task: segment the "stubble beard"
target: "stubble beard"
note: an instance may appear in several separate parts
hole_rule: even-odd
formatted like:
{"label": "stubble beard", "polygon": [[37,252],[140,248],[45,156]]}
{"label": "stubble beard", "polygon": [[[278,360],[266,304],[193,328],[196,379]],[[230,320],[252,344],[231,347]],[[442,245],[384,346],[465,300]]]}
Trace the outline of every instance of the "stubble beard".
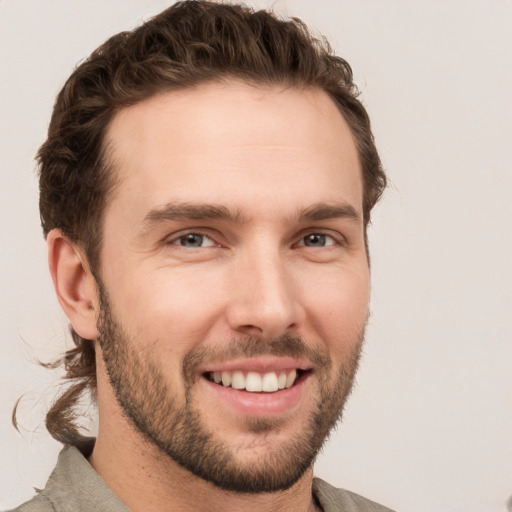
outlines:
{"label": "stubble beard", "polygon": [[[344,405],[351,391],[359,360],[364,337],[364,324],[356,340],[352,340],[352,348],[340,369],[334,369],[328,353],[313,349],[298,337],[286,336],[264,343],[257,339],[236,340],[220,351],[202,348],[190,351],[182,362],[182,376],[185,390],[184,405],[177,404],[178,399],[171,389],[157,360],[143,350],[135,351],[132,341],[114,317],[105,291],[100,288],[101,312],[98,326],[103,357],[111,385],[124,414],[137,431],[164,454],[195,475],[224,490],[240,493],[274,492],[287,489],[297,482],[312,465],[332,429],[341,418]],[[318,384],[318,397],[314,406],[303,419],[295,437],[286,436],[286,443],[272,443],[272,434],[278,432],[282,426],[282,421],[270,418],[246,418],[242,421],[246,432],[251,433],[252,444],[257,444],[260,454],[256,465],[253,460],[246,464],[237,455],[241,453],[240,447],[233,447],[217,433],[208,429],[194,403],[198,367],[206,362],[265,355],[291,357],[312,361]],[[329,378],[335,371],[337,376]],[[268,449],[264,444],[269,440]]]}

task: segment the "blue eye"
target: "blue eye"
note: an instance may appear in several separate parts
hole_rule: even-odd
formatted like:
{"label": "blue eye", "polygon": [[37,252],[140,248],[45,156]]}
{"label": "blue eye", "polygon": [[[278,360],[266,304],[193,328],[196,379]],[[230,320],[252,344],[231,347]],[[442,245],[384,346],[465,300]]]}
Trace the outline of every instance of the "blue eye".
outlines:
{"label": "blue eye", "polygon": [[304,246],[313,248],[320,247],[324,247],[334,245],[335,243],[334,239],[330,236],[324,234],[318,233],[312,233],[302,238],[302,239],[299,245],[303,245]]}
{"label": "blue eye", "polygon": [[181,246],[187,248],[193,248],[210,247],[216,245],[214,241],[208,236],[197,233],[188,233],[176,239],[173,243]]}

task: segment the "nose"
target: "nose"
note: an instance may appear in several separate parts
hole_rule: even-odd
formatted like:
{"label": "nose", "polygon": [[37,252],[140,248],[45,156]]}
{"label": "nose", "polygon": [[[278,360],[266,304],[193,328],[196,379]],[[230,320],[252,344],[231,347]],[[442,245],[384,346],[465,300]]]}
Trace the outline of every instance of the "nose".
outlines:
{"label": "nose", "polygon": [[289,334],[298,329],[303,317],[302,308],[298,299],[298,287],[290,268],[277,251],[255,254],[245,258],[240,262],[232,276],[231,288],[232,292],[227,314],[227,318],[230,328],[238,333],[255,337],[265,340],[272,340],[284,334]]}

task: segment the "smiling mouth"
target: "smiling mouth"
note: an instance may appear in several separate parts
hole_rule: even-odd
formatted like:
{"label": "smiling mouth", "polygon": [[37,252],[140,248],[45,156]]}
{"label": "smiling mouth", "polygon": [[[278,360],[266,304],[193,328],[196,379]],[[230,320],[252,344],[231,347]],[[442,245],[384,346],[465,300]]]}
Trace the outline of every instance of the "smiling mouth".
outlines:
{"label": "smiling mouth", "polygon": [[309,373],[310,370],[292,369],[290,370],[283,370],[263,373],[252,371],[245,372],[239,371],[206,372],[203,377],[216,384],[225,387],[231,387],[232,389],[256,393],[272,393],[290,388],[296,384],[305,374]]}

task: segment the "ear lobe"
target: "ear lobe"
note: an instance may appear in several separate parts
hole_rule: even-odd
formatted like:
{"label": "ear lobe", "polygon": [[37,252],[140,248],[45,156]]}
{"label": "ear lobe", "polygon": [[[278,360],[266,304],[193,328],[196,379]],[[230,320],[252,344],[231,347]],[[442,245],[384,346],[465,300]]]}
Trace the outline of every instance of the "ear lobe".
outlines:
{"label": "ear lobe", "polygon": [[48,233],[47,238],[49,267],[58,300],[76,333],[83,338],[93,340],[97,339],[99,334],[97,328],[97,315],[99,311],[99,307],[96,282],[91,272],[84,254],[80,247],[67,239],[60,230],[54,229]]}

